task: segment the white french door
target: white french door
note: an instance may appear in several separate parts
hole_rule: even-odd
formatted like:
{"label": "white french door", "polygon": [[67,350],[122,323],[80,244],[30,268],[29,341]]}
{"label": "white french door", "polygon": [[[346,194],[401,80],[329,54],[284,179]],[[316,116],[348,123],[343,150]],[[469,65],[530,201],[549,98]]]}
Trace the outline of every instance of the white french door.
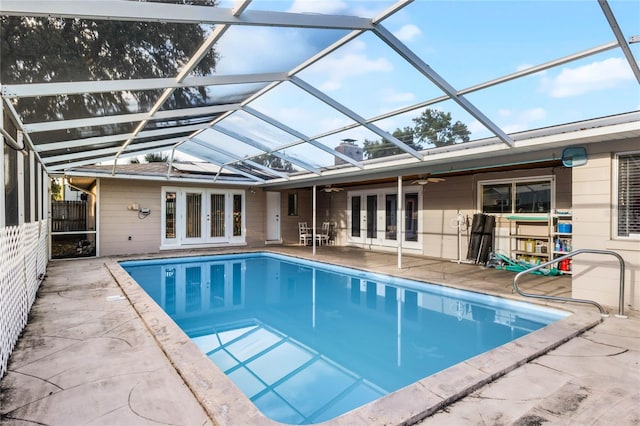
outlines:
{"label": "white french door", "polygon": [[[422,224],[420,212],[420,208],[422,197],[421,192],[411,188],[403,190],[403,197],[399,202],[397,192],[387,188],[366,191],[353,191],[348,194],[348,242],[360,245],[375,245],[391,247],[397,246],[397,239],[399,235],[403,240],[402,246],[408,248],[421,249],[421,243]],[[397,232],[397,202],[403,203],[401,232]]]}
{"label": "white french door", "polygon": [[348,241],[353,243],[366,244],[377,244],[379,239],[378,230],[378,194],[352,193],[348,195],[349,208],[349,226]]}
{"label": "white french door", "polygon": [[184,226],[183,239],[184,243],[190,244],[205,243],[205,238],[204,229],[206,225],[204,221],[206,214],[204,202],[206,193],[204,191],[181,191],[179,205],[184,206],[184,214],[179,216],[184,219],[182,225]]}
{"label": "white french door", "polygon": [[[164,192],[165,205],[163,207],[163,229],[168,230],[172,225],[176,232],[172,233],[166,232],[163,236],[163,245],[182,245],[228,243],[245,243],[245,195],[243,190],[230,190],[189,188],[185,189],[173,188],[166,188]],[[172,199],[176,200],[173,206],[168,201]],[[170,215],[171,210],[176,212],[175,217]]]}

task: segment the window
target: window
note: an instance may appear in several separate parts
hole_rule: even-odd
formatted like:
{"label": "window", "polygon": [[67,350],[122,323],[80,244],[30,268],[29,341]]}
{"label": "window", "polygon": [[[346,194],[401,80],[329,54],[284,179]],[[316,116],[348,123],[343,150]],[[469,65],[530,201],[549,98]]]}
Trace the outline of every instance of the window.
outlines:
{"label": "window", "polygon": [[640,153],[632,153],[630,154],[621,154],[617,156],[617,189],[616,193],[617,205],[617,212],[614,216],[616,220],[616,237],[640,239]]}
{"label": "window", "polygon": [[197,238],[201,237],[202,208],[201,210],[202,196],[200,193],[186,193],[186,238]]}
{"label": "window", "polygon": [[536,214],[547,214],[551,212],[554,196],[554,177],[541,177],[530,179],[521,179],[479,182],[479,193],[481,196],[480,205],[483,213],[513,214],[515,213]]}
{"label": "window", "polygon": [[385,239],[390,240],[396,240],[396,232],[397,222],[396,218],[397,212],[397,194],[387,194],[385,200],[385,226],[386,224],[385,233]]}
{"label": "window", "polygon": [[418,206],[418,194],[414,193],[406,193],[405,196],[405,240],[418,242],[418,215],[419,211]]}
{"label": "window", "polygon": [[210,231],[210,237],[223,237],[225,234],[225,218],[226,214],[225,209],[225,194],[220,194],[216,193],[210,195],[211,199],[210,202],[210,216],[211,220]]}
{"label": "window", "polygon": [[172,239],[176,238],[176,192],[171,192],[167,191],[165,194],[165,239]]}
{"label": "window", "polygon": [[242,202],[243,196],[239,194],[233,194],[233,237],[243,236],[243,217],[242,219],[243,209]]}
{"label": "window", "polygon": [[292,193],[288,193],[288,216],[298,216],[298,204],[297,193],[293,192]]}
{"label": "window", "polygon": [[351,237],[360,237],[361,231],[361,225],[360,227],[361,219],[361,211],[360,213],[361,205],[361,196],[353,196],[351,199],[351,210],[352,214],[351,233]]}

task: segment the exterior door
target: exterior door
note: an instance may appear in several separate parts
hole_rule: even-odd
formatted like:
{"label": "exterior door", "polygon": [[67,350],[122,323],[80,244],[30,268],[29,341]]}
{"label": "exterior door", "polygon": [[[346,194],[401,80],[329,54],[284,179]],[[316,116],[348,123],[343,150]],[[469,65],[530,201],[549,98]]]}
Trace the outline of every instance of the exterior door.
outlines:
{"label": "exterior door", "polygon": [[378,221],[377,217],[378,213],[378,194],[353,194],[349,196],[349,219],[350,223],[349,234],[349,241],[354,243],[369,244],[376,243],[378,239]]}
{"label": "exterior door", "polygon": [[366,213],[364,220],[366,228],[366,234],[367,242],[372,242],[372,240],[377,240],[377,205],[378,195],[367,195],[366,200],[367,200]]}
{"label": "exterior door", "polygon": [[226,229],[227,225],[227,217],[226,194],[224,193],[209,192],[208,197],[209,201],[206,227],[208,232],[208,242],[213,242],[211,243],[228,241]]}
{"label": "exterior door", "polygon": [[281,241],[280,214],[281,207],[280,209],[281,196],[279,192],[266,192],[267,203],[266,210],[266,237],[267,241]]}
{"label": "exterior door", "polygon": [[245,228],[244,195],[243,191],[191,189],[181,192],[180,203],[183,207],[183,213],[180,217],[181,235],[181,244],[195,244],[241,242],[245,241]]}
{"label": "exterior door", "polygon": [[202,191],[195,190],[193,191],[186,191],[183,193],[184,197],[184,210],[185,208],[183,227],[184,225],[184,242],[187,244],[196,244],[205,242],[205,233],[203,232],[206,225],[206,221],[207,215],[204,208],[205,198],[205,193]]}

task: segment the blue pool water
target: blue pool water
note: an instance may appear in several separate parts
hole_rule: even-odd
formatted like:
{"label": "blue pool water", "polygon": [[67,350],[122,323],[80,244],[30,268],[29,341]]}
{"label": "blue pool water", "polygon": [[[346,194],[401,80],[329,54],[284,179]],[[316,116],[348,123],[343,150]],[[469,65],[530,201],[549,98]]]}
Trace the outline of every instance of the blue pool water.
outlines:
{"label": "blue pool water", "polygon": [[276,421],[293,424],[318,423],[332,418],[469,358],[487,351],[565,317],[566,313],[490,296],[273,254],[252,253],[248,254],[121,262],[122,266],[171,317],[218,367],[223,370],[265,415]]}

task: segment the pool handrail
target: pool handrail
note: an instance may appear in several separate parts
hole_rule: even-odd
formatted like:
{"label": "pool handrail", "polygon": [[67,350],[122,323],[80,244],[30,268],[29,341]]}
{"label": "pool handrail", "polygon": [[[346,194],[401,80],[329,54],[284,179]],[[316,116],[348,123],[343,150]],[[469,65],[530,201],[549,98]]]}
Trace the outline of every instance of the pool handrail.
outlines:
{"label": "pool handrail", "polygon": [[554,264],[565,259],[568,259],[582,253],[614,255],[619,260],[620,266],[619,303],[619,313],[615,316],[621,318],[627,318],[624,314],[624,287],[625,265],[624,259],[616,252],[608,250],[586,249],[577,249],[554,259],[534,266],[516,274],[513,280],[513,288],[520,296],[560,301],[591,304],[597,307],[600,311],[601,316],[608,317],[608,313],[604,307],[595,301],[589,300],[572,298],[560,296],[538,295],[539,294],[526,293],[520,290],[517,283],[521,276]]}

